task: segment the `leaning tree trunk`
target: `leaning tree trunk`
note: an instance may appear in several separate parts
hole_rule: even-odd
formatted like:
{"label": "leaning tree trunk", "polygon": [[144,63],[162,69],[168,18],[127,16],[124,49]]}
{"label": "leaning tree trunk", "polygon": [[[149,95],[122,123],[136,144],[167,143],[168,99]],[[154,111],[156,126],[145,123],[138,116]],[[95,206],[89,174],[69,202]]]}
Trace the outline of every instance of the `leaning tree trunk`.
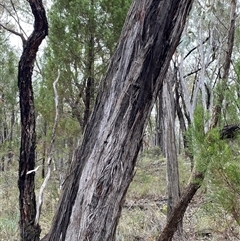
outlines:
{"label": "leaning tree trunk", "polygon": [[160,89],[172,56],[178,43],[188,14],[192,4],[192,0],[135,0],[130,9],[115,53],[113,57],[97,98],[93,112],[84,134],[82,145],[77,150],[68,176],[65,181],[58,208],[54,218],[51,230],[46,240],[57,241],[80,241],[106,241],[115,240],[115,233],[127,189],[134,175],[134,168],[143,137],[143,132],[153,104]]}
{"label": "leaning tree trunk", "polygon": [[18,71],[18,82],[20,101],[21,123],[21,141],[19,165],[19,176],[18,185],[20,194],[19,198],[20,212],[20,232],[21,240],[30,241],[39,240],[41,230],[39,225],[34,225],[34,223],[36,212],[36,205],[34,187],[34,171],[27,175],[27,172],[34,169],[35,163],[35,147],[36,143],[35,124],[35,116],[32,83],[32,74],[38,48],[42,41],[48,33],[48,25],[44,8],[41,0],[28,0],[35,18],[34,29],[30,37],[23,43],[24,45],[23,53],[19,62]]}

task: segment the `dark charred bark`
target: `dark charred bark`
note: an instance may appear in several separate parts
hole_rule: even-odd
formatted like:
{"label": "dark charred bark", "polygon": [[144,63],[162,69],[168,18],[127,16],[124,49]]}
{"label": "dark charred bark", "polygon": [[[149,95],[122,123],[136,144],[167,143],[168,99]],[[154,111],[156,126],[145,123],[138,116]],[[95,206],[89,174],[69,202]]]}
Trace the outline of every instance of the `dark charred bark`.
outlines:
{"label": "dark charred bark", "polygon": [[191,183],[189,184],[182,194],[179,201],[173,209],[171,214],[169,218],[168,219],[167,223],[162,231],[160,237],[156,240],[159,241],[171,241],[174,234],[179,224],[183,218],[183,216],[190,202],[201,185],[204,178],[205,173],[203,172],[199,173],[197,172],[193,174],[193,175]]}
{"label": "dark charred bark", "polygon": [[91,118],[86,127],[81,147],[77,149],[75,158],[72,164],[70,172],[65,182],[58,207],[53,222],[51,230],[47,238],[48,241],[80,241],[108,241],[115,240],[115,234],[117,225],[126,193],[134,174],[134,168],[143,137],[144,129],[151,111],[152,106],[162,86],[162,82],[168,69],[169,63],[178,43],[192,4],[192,0],[136,0],[132,5],[129,12],[115,53],[112,59],[105,78],[100,89]]}
{"label": "dark charred bark", "polygon": [[162,90],[161,88],[159,95],[157,99],[157,109],[156,124],[157,128],[156,139],[156,145],[160,147],[161,151],[163,156],[166,157],[165,149],[164,146],[163,129],[164,129],[163,116],[162,112],[163,108],[163,101],[162,94]]}
{"label": "dark charred bark", "polygon": [[87,85],[85,91],[85,104],[84,117],[83,128],[82,127],[83,131],[88,121],[91,111],[91,106],[93,94],[93,87],[94,79],[92,77],[88,77],[87,81]]}
{"label": "dark charred bark", "polygon": [[[92,15],[89,19],[89,29],[90,33],[89,40],[89,44],[87,50],[87,71],[86,69],[87,74],[87,78],[85,92],[85,98],[84,103],[85,101],[85,107],[83,121],[83,125],[82,130],[84,131],[85,128],[90,116],[94,99],[94,47],[95,49],[94,42],[94,37],[93,33],[95,32],[94,20]],[[94,2],[95,1],[91,0],[90,4],[92,9],[94,8]]]}
{"label": "dark charred bark", "polygon": [[[1,144],[4,144],[7,140],[7,130],[8,132],[7,127],[7,125],[5,121],[3,121],[3,125],[2,136]],[[5,155],[4,153],[1,159],[2,164],[1,169],[1,171],[5,171],[6,170],[5,159]]]}
{"label": "dark charred bark", "polygon": [[32,74],[37,51],[42,41],[48,33],[48,25],[44,8],[41,0],[28,0],[35,19],[34,25],[34,29],[30,37],[25,42],[24,40],[23,52],[19,62],[18,71],[18,82],[20,101],[21,123],[21,141],[19,165],[19,176],[18,185],[20,194],[19,198],[20,212],[20,232],[21,240],[26,241],[30,241],[39,240],[40,232],[41,230],[39,225],[34,225],[36,211],[36,207],[34,187],[34,172],[28,175],[27,172],[34,169],[35,163],[35,147],[36,143],[35,122],[35,117],[34,102],[32,84]]}
{"label": "dark charred bark", "polygon": [[83,125],[82,129],[83,131],[88,121],[90,114],[91,114],[92,104],[94,97],[94,68],[93,70],[94,64],[94,38],[92,34],[91,33],[88,49],[88,54],[87,59],[88,57],[87,66],[87,78],[85,90],[85,98],[84,102],[85,106],[83,121]]}

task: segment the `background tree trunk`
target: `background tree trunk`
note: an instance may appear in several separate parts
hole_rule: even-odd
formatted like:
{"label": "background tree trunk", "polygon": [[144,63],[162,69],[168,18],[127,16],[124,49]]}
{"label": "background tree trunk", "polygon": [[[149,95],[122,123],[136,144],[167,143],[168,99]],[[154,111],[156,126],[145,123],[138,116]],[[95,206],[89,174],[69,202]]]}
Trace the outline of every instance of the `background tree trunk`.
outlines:
{"label": "background tree trunk", "polygon": [[220,87],[221,90],[218,96],[217,102],[216,106],[214,106],[215,111],[219,112],[214,116],[218,119],[215,120],[215,124],[219,123],[221,115],[223,103],[225,97],[225,93],[227,88],[227,81],[229,76],[232,54],[234,43],[235,30],[236,20],[236,0],[232,0],[231,3],[230,22],[228,31],[226,51],[225,57],[223,65],[223,70],[222,77],[220,82],[221,88]]}
{"label": "background tree trunk", "polygon": [[161,150],[163,156],[166,157],[166,155],[164,145],[164,139],[163,130],[164,126],[163,121],[163,116],[162,112],[163,108],[163,102],[162,93],[163,89],[160,90],[156,103],[156,137],[156,144]]}
{"label": "background tree trunk", "polygon": [[90,120],[86,128],[82,144],[76,151],[76,156],[72,164],[70,172],[65,182],[57,211],[47,240],[56,241],[78,240],[105,241],[115,240],[115,233],[127,189],[133,177],[135,164],[142,140],[143,132],[153,104],[159,91],[168,68],[171,57],[178,43],[188,14],[192,4],[192,0],[137,0],[132,4],[121,35],[120,40],[102,85]]}
{"label": "background tree trunk", "polygon": [[[94,56],[94,44],[95,46],[94,37],[95,28],[94,23],[94,15],[95,14],[90,14],[91,16],[89,19],[89,23],[88,23],[90,35],[89,38],[89,42],[87,48],[87,52],[86,57],[87,61],[86,66],[86,84],[85,91],[84,106],[83,127],[83,131],[88,121],[92,108],[92,103],[94,99],[94,67],[95,61]],[[94,2],[95,1],[91,0],[90,5],[90,7],[92,11],[92,13],[94,12]]]}
{"label": "background tree trunk", "polygon": [[[172,240],[173,235],[177,228],[178,224],[182,219],[190,201],[191,201],[197,191],[201,186],[205,176],[208,166],[209,161],[205,166],[200,172],[196,166],[193,170],[190,182],[185,189],[181,196],[179,201],[174,208],[169,218],[167,223],[157,241],[168,241]],[[233,46],[235,29],[236,11],[236,1],[232,0],[231,3],[230,21],[229,28],[228,40],[227,45],[227,50],[225,58],[223,73],[223,80],[222,78],[224,88],[223,91],[226,90],[226,81],[229,75],[232,51]],[[221,114],[222,107],[222,103],[224,99],[224,94],[221,92],[218,97],[218,102],[214,109],[211,120],[210,129],[215,128],[219,122]]]}
{"label": "background tree trunk", "polygon": [[39,225],[34,226],[34,222],[36,213],[36,204],[34,188],[34,172],[28,175],[27,172],[34,169],[35,163],[35,147],[36,143],[35,124],[35,115],[32,82],[32,74],[38,48],[42,41],[48,33],[48,25],[43,5],[41,0],[28,0],[35,18],[34,30],[26,42],[24,42],[23,51],[18,68],[18,82],[20,101],[21,123],[21,141],[19,165],[19,176],[18,185],[20,194],[19,198],[20,212],[20,232],[21,240],[30,241],[39,240],[41,230]]}
{"label": "background tree trunk", "polygon": [[[177,153],[175,133],[175,121],[176,111],[174,101],[174,83],[173,74],[171,74],[171,71],[168,71],[168,74],[164,81],[162,94],[163,106],[162,113],[163,117],[164,129],[163,127],[164,144],[166,157],[167,167],[167,181],[168,199],[167,218],[169,218],[172,212],[173,208],[177,203],[179,199],[180,195],[179,176],[178,166]],[[182,231],[182,222],[179,222],[178,231],[178,236],[181,237]]]}

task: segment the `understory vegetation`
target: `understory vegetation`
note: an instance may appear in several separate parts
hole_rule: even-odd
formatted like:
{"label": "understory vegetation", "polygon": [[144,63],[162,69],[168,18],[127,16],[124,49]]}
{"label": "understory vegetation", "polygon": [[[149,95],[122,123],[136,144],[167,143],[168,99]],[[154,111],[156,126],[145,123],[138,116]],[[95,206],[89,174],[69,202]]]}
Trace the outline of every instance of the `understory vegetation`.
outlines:
{"label": "understory vegetation", "polygon": [[[184,218],[183,230],[184,230],[183,236],[184,240],[240,240],[239,215],[239,198],[240,192],[239,188],[240,178],[238,174],[240,166],[236,157],[231,163],[229,159],[223,164],[223,159],[228,157],[222,153],[223,158],[217,158],[218,162],[210,167],[206,180],[196,196],[189,206]],[[135,176],[129,188],[117,230],[116,241],[155,241],[166,221],[167,208],[166,175],[166,163],[158,148],[151,148],[141,153],[135,171]],[[19,218],[18,196],[17,179],[18,175],[17,166],[14,161],[12,166],[6,172],[0,172],[0,240],[17,241],[19,236],[18,224]],[[40,223],[42,230],[41,236],[43,237],[49,230],[51,225],[51,221],[55,211],[60,193],[58,177],[57,173],[53,173],[51,180],[45,192]],[[179,164],[180,180],[181,190],[188,182],[189,176],[191,172],[191,165],[189,160],[179,155]],[[38,193],[42,181],[40,169],[36,174],[36,192]],[[229,145],[235,146],[232,140]],[[228,144],[225,143],[227,151]],[[222,167],[217,169],[217,166]]]}
{"label": "understory vegetation", "polygon": [[[125,164],[126,170],[136,171],[127,193],[116,232],[116,241],[157,241],[169,218],[169,214],[191,184],[196,185],[195,192],[187,203],[187,209],[184,215],[182,235],[175,234],[173,241],[217,240],[240,240],[240,121],[239,117],[240,109],[240,26],[239,22],[240,4],[235,0],[228,1],[224,0],[194,1],[179,43],[173,53],[166,76],[155,76],[153,83],[159,83],[159,88],[153,86],[146,88],[151,80],[152,67],[158,69],[162,66],[151,66],[150,59],[154,64],[161,60],[158,54],[155,62],[151,56],[144,58],[145,54],[136,54],[144,42],[130,37],[138,36],[137,29],[131,27],[124,28],[132,21],[125,21],[128,12],[133,15],[139,11],[132,11],[131,2],[136,2],[136,6],[150,6],[150,0],[80,0],[29,1],[43,3],[46,14],[49,30],[48,36],[36,55],[31,80],[27,81],[32,89],[28,99],[34,113],[28,121],[21,121],[26,114],[19,105],[21,93],[27,92],[19,86],[19,60],[25,43],[31,35],[29,31],[35,26],[30,5],[22,0],[0,1],[0,11],[2,15],[0,21],[0,51],[1,55],[0,68],[0,241],[19,241],[21,237],[21,220],[25,221],[25,213],[33,214],[43,182],[47,180],[45,187],[40,215],[41,239],[51,230],[55,230],[52,220],[57,210],[61,210],[63,218],[67,212],[57,208],[62,186],[68,176],[75,185],[75,176],[80,177],[83,173],[66,176],[71,170],[84,161],[83,167],[86,173],[94,166],[85,157],[93,150],[97,153],[105,153],[99,149],[106,145],[106,154],[115,144],[121,153],[126,151],[126,156],[112,151],[116,157],[123,155],[122,160],[116,163],[110,154],[108,162],[104,156],[106,168],[98,168],[96,160],[94,164],[96,170],[103,170],[96,187],[99,198],[103,197],[102,192],[102,179],[107,173],[111,174],[105,190],[110,190],[114,170],[118,170],[121,179],[124,172],[122,163],[129,161],[130,169]],[[116,90],[116,106],[106,105],[99,116],[112,113],[100,127],[107,136],[105,141],[99,133],[94,141],[94,135],[87,131],[90,122],[97,126],[101,118],[91,119],[92,111],[98,110],[99,103],[97,97],[105,97],[104,91],[112,101]],[[32,124],[30,130],[34,130],[32,141],[26,140],[33,147],[20,147],[23,143],[23,131],[30,133],[24,126],[30,119]],[[93,143],[91,148],[81,145],[86,154],[75,158],[76,148],[83,142],[85,137]],[[139,131],[139,136],[131,135],[135,139],[120,143],[129,133],[130,122],[135,124]],[[160,22],[152,19],[156,16],[155,10],[150,12],[149,20],[154,21],[147,24],[144,19],[147,15],[142,8],[140,12],[140,20],[151,27]],[[139,84],[133,84],[138,73],[134,70],[131,75],[130,66],[134,63],[133,67],[147,66],[139,77]],[[23,149],[32,151],[30,165],[26,168],[26,158],[21,156]],[[23,173],[28,181],[29,173],[35,173],[35,179],[18,186]],[[162,48],[157,48],[146,51],[146,47],[152,46],[151,39],[159,39],[150,37],[149,44],[143,45],[143,53],[154,53]],[[142,136],[144,136],[142,151],[138,155],[138,160],[134,170],[135,159],[141,144]],[[30,226],[39,227],[33,217],[22,229]],[[120,181],[116,181],[117,191],[111,196],[114,204],[115,198],[121,189],[119,185]],[[20,188],[24,194],[33,194],[28,202],[22,198]],[[34,208],[25,210],[22,204],[32,202]],[[124,110],[114,111],[115,107],[125,107],[126,103],[133,105]],[[128,92],[124,89],[122,96],[119,84],[131,87]],[[154,96],[152,104],[144,110],[144,104]],[[62,192],[69,206],[75,202]],[[120,56],[115,60],[116,67],[111,70],[115,52]],[[127,116],[133,116],[125,128],[123,124]],[[119,127],[120,134],[115,134],[112,126]],[[130,112],[138,108],[142,116]],[[110,119],[118,121],[116,125],[110,125]],[[136,153],[130,157],[133,152],[132,144],[136,146]],[[122,43],[126,40],[133,41],[130,45]],[[97,139],[104,142],[96,147]],[[139,122],[146,118],[141,129]],[[129,176],[129,182],[123,187],[127,187],[133,176]],[[167,1],[155,1],[157,5]],[[110,134],[117,137],[113,142]],[[121,114],[118,119],[112,114]],[[21,43],[17,43],[16,36],[20,39]],[[132,59],[135,55],[140,61]],[[36,192],[36,204],[33,197]],[[166,47],[173,46],[167,42]],[[33,105],[30,97],[34,97]],[[106,99],[101,103],[109,103]],[[52,172],[48,181],[48,173]],[[146,35],[141,28],[141,34]],[[146,29],[146,34],[152,32]],[[109,136],[104,131],[109,130]],[[91,188],[86,187],[86,193]],[[89,181],[96,180],[95,176]],[[23,108],[27,102],[23,101]]]}

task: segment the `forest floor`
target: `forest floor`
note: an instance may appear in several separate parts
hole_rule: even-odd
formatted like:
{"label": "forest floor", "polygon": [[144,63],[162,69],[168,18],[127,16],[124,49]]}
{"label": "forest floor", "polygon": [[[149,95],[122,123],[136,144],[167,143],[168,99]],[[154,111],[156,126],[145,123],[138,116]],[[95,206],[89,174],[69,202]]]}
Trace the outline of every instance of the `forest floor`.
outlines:
{"label": "forest floor", "polygon": [[[154,148],[147,151],[142,155],[137,165],[134,179],[129,188],[117,231],[117,241],[155,241],[159,235],[166,222],[167,205],[166,176],[166,164],[165,159],[161,157],[159,150]],[[185,214],[183,222],[183,229],[182,236],[175,235],[173,240],[178,241],[202,241],[206,240],[210,241],[223,241],[221,240],[235,241],[240,240],[240,228],[228,215],[214,205],[207,194],[211,192],[207,188],[207,184],[203,184],[203,187],[200,189],[191,202]],[[179,157],[180,184],[182,191],[188,182],[191,170],[189,162]]]}
{"label": "forest floor", "polygon": [[[159,235],[166,222],[167,204],[166,181],[166,168],[165,159],[161,157],[158,149],[152,149],[142,154],[137,164],[133,181],[129,188],[117,230],[117,234],[116,241],[155,241]],[[240,240],[239,231],[239,227],[233,222],[231,218],[225,215],[211,204],[211,200],[207,198],[206,184],[197,194],[190,204],[184,217],[183,224],[183,233],[181,239],[176,236],[174,240],[190,241],[199,240],[219,241],[224,240],[234,241]],[[18,208],[17,167],[12,166],[10,171],[0,172],[0,241],[18,241],[18,228],[19,212]],[[59,195],[57,178],[52,177],[44,196],[45,201],[42,210],[42,215],[40,220],[40,224],[42,229],[42,237],[46,234],[50,227],[52,218],[57,204]],[[179,158],[180,183],[182,188],[187,184],[190,174],[190,163]],[[36,175],[36,190],[38,190],[42,181],[39,174]]]}

